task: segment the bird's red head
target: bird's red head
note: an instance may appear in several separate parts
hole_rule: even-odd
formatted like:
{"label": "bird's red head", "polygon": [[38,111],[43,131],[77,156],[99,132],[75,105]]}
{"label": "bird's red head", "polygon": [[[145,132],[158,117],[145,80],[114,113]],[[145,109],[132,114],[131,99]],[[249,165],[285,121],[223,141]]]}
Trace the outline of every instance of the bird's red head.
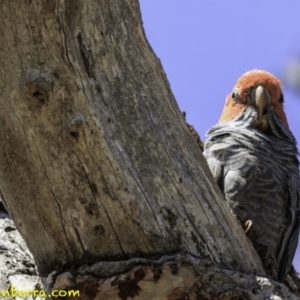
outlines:
{"label": "bird's red head", "polygon": [[268,121],[266,115],[267,112],[275,110],[284,125],[289,128],[283,105],[283,97],[280,80],[268,72],[260,70],[253,70],[246,73],[239,78],[234,87],[232,92],[227,96],[225,106],[219,122],[226,122],[231,120],[243,112],[249,105],[253,106],[257,109],[258,113],[256,124],[257,129],[264,131],[268,129]]}

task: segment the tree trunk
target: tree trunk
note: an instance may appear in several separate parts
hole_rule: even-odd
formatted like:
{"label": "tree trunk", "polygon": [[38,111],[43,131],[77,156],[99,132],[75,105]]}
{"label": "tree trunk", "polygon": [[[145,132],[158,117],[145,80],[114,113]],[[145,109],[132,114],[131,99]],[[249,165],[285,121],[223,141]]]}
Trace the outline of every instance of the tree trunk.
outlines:
{"label": "tree trunk", "polygon": [[265,275],[259,258],[243,231],[226,205],[191,134],[177,105],[159,61],[148,44],[142,26],[138,2],[134,0],[111,0],[103,1],[81,0],[34,1],[2,0],[1,5],[1,101],[0,120],[1,124],[0,181],[2,199],[33,256],[40,276],[49,278],[43,282],[46,289],[81,289],[81,298],[114,299],[212,299],[236,296],[255,297],[255,293],[288,293],[284,286],[263,279],[257,280],[255,275]]}

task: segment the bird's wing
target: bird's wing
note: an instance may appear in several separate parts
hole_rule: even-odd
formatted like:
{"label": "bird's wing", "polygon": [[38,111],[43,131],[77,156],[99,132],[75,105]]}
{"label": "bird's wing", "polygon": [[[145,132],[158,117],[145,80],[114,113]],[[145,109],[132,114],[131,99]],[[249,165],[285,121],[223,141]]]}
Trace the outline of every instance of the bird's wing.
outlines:
{"label": "bird's wing", "polygon": [[228,199],[233,199],[231,193],[237,193],[241,188],[242,190],[246,182],[243,176],[248,172],[252,164],[252,156],[243,151],[243,145],[246,141],[239,135],[237,139],[234,134],[231,135],[223,133],[215,137],[210,138],[205,142],[204,155],[207,161],[213,175],[221,190]]}
{"label": "bird's wing", "polygon": [[289,186],[289,191],[287,199],[287,204],[289,208],[289,220],[290,226],[288,226],[284,239],[282,243],[281,251],[279,253],[278,262],[279,260],[278,275],[278,280],[281,281],[287,274],[289,270],[292,263],[297,246],[298,242],[298,238],[300,225],[300,186],[299,177],[293,176],[290,181]]}

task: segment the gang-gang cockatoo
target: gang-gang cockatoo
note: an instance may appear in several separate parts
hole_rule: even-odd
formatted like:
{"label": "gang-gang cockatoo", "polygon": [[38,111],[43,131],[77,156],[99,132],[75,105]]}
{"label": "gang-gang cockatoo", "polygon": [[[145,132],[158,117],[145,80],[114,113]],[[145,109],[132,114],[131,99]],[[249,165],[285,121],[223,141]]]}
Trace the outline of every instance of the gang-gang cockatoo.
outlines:
{"label": "gang-gang cockatoo", "polygon": [[241,223],[245,231],[258,253],[269,276],[280,281],[284,279],[291,266],[297,245],[300,222],[300,192],[298,152],[295,138],[290,130],[283,105],[284,99],[281,87],[281,82],[274,76],[268,72],[259,70],[253,70],[244,74],[237,82],[226,100],[225,107],[217,125],[213,126],[207,133],[208,138],[204,146],[204,155],[213,174],[229,206]]}

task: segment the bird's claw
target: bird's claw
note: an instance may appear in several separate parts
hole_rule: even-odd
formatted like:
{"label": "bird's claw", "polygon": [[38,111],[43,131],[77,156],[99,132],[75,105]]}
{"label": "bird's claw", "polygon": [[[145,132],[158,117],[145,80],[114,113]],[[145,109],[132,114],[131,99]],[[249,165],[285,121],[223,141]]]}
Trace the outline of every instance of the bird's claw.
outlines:
{"label": "bird's claw", "polygon": [[245,225],[245,231],[243,232],[247,233],[250,229],[253,223],[251,220],[247,220],[249,221],[246,221],[244,225]]}

